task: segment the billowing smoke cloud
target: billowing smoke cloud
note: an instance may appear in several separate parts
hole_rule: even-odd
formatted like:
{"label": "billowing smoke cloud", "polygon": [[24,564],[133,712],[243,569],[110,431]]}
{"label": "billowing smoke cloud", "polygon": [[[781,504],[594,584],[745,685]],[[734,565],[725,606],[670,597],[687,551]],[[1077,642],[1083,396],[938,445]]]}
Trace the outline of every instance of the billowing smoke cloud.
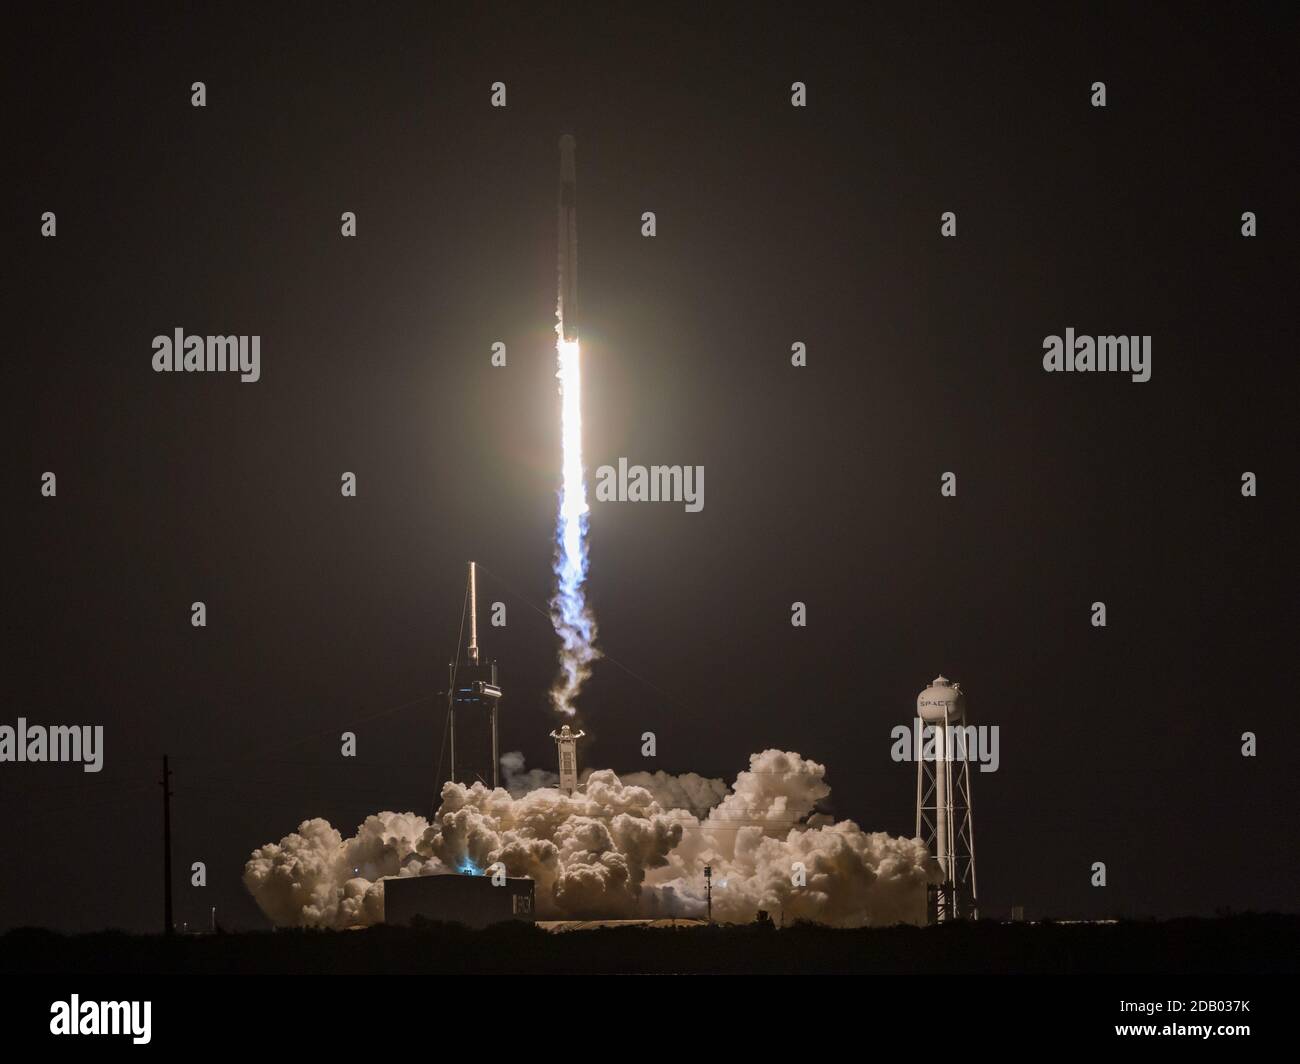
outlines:
{"label": "billowing smoke cloud", "polygon": [[[677,776],[660,771],[652,773],[636,772],[620,774],[619,778],[624,785],[645,788],[663,810],[685,809],[697,817],[702,817],[728,794],[729,788],[721,779],[701,777],[693,772]],[[539,767],[525,770],[525,758],[521,752],[513,751],[500,756],[505,789],[517,799],[532,790],[559,787],[559,774]],[[579,777],[583,786],[593,770],[586,768]]]}
{"label": "billowing smoke cloud", "polygon": [[770,750],[751,756],[749,771],[741,772],[730,793],[699,822],[699,831],[687,832],[667,868],[652,873],[649,882],[654,889],[669,889],[697,911],[703,907],[703,865],[712,865],[714,917],[724,921],[748,921],[760,908],[785,921],[811,920],[839,927],[924,922],[924,886],[936,870],[922,841],[863,831],[852,821],[832,822],[829,817],[813,813],[814,806],[829,796],[824,767],[797,754]]}
{"label": "billowing smoke cloud", "polygon": [[[369,817],[349,840],[322,820],[305,821],[296,833],[252,853],[243,880],[266,915],[278,925],[344,928],[382,921],[383,877],[482,871],[500,861],[509,875],[534,878],[539,915],[545,918],[621,917],[705,914],[703,866],[713,866],[713,916],[724,921],[750,921],[760,908],[785,921],[808,919],[843,927],[922,921],[925,883],[937,872],[922,842],[863,831],[852,821],[833,822],[813,809],[829,795],[823,766],[792,753],[770,750],[754,755],[733,786],[691,774],[589,772],[582,792],[569,796],[547,785],[521,794],[447,782],[433,820],[388,812]],[[525,778],[522,757],[508,756],[507,780],[515,785]]]}
{"label": "billowing smoke cloud", "polygon": [[[382,877],[397,875],[430,825],[426,819],[410,813],[384,812],[368,817],[353,837],[346,840],[327,821],[318,818],[302,822],[297,832],[253,852],[245,868],[243,880],[265,914],[278,926],[349,927],[383,921]],[[429,868],[430,873],[445,869]]]}
{"label": "billowing smoke cloud", "polygon": [[675,777],[660,770],[654,773],[636,772],[623,774],[620,778],[625,785],[641,787],[649,791],[656,802],[665,810],[684,810],[698,818],[703,816],[726,797],[729,787],[720,779],[702,777],[692,772]]}
{"label": "billowing smoke cloud", "polygon": [[557,787],[559,783],[558,773],[538,768],[525,770],[525,758],[521,752],[513,751],[501,756],[500,761],[505,788],[515,798],[521,797],[530,791],[550,787]]}

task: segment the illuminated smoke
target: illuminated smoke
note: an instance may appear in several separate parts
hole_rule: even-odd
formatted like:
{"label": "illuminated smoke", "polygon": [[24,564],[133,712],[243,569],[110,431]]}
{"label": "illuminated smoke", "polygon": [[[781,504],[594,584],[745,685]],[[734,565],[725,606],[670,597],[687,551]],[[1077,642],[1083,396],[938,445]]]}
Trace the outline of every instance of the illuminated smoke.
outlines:
{"label": "illuminated smoke", "polygon": [[558,712],[571,716],[575,715],[574,700],[590,674],[592,663],[601,655],[594,645],[597,625],[585,599],[584,586],[588,571],[587,532],[589,515],[582,454],[581,367],[578,341],[566,341],[557,325],[557,375],[561,399],[562,473],[559,499],[554,567],[556,590],[550,601],[552,623],[561,642],[559,658],[560,671],[549,693],[552,706]]}
{"label": "illuminated smoke", "polygon": [[[327,821],[318,818],[302,822],[296,833],[255,850],[246,864],[242,880],[268,918],[278,926],[347,927],[383,922],[382,877],[396,875],[428,827],[426,819],[409,813],[384,812],[368,817],[354,836],[346,840]],[[442,871],[430,865],[428,872]]]}
{"label": "illuminated smoke", "polygon": [[513,797],[518,798],[530,791],[548,787],[559,787],[559,773],[539,768],[525,770],[525,757],[520,751],[512,751],[500,756],[500,762],[504,787]]}
{"label": "illuminated smoke", "polygon": [[[535,879],[538,913],[543,919],[705,915],[704,865],[713,867],[713,917],[724,922],[752,921],[760,909],[787,923],[803,919],[845,927],[924,922],[924,884],[937,878],[937,867],[920,840],[862,831],[853,821],[833,822],[813,809],[829,795],[823,766],[793,753],[769,750],[753,755],[732,786],[692,774],[588,772],[582,791],[571,796],[547,785],[516,796],[504,789],[445,783],[438,812],[429,820],[407,813],[386,812],[368,818],[349,840],[321,819],[303,822],[297,832],[252,853],[243,880],[264,913],[277,925],[340,928],[366,926],[383,920],[383,877],[483,872],[499,861],[509,875]],[[521,757],[509,755],[513,786],[526,780]]]}

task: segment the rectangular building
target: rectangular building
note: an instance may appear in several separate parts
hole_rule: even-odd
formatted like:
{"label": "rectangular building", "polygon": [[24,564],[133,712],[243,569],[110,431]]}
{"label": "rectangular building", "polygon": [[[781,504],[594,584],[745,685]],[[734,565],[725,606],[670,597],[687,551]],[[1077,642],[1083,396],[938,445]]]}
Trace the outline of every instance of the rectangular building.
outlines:
{"label": "rectangular building", "polygon": [[443,875],[391,878],[384,881],[385,905],[385,923],[391,925],[408,925],[418,916],[426,920],[460,923],[472,928],[482,928],[501,921],[514,920],[532,923],[535,919],[535,881],[527,878],[509,878],[500,886],[494,885],[490,875]]}

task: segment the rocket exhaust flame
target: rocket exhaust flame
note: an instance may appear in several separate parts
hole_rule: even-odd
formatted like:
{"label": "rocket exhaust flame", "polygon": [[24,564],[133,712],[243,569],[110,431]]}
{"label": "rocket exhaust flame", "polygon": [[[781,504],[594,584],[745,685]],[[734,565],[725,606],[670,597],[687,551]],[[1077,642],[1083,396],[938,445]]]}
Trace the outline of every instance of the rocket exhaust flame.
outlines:
{"label": "rocket exhaust flame", "polygon": [[557,521],[555,562],[556,590],[550,602],[553,627],[561,641],[559,656],[560,671],[549,694],[555,711],[572,717],[576,712],[573,703],[591,671],[591,664],[601,655],[595,646],[596,622],[585,600],[584,586],[589,565],[586,540],[589,514],[582,456],[581,367],[576,318],[576,188],[573,137],[561,137],[561,183],[560,187],[557,325],[557,374],[561,403],[562,471]]}
{"label": "rocket exhaust flame", "polygon": [[595,647],[596,622],[585,600],[584,585],[588,570],[587,535],[589,512],[582,459],[581,374],[579,344],[561,339],[557,343],[559,388],[562,401],[562,441],[563,461],[556,536],[557,544],[554,565],[556,591],[550,602],[553,625],[562,642],[559,654],[560,672],[550,691],[552,706],[558,712],[571,716],[575,713],[573,702],[591,672],[591,664],[601,655]]}

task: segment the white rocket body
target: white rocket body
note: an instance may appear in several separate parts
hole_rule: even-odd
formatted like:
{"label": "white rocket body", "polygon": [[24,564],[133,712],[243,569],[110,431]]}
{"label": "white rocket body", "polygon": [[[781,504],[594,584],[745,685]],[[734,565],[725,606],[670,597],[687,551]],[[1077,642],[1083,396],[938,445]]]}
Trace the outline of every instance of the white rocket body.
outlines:
{"label": "white rocket body", "polygon": [[558,260],[559,284],[557,313],[559,317],[562,339],[570,343],[578,339],[576,200],[575,138],[566,134],[560,138],[560,180],[558,218],[559,255]]}

